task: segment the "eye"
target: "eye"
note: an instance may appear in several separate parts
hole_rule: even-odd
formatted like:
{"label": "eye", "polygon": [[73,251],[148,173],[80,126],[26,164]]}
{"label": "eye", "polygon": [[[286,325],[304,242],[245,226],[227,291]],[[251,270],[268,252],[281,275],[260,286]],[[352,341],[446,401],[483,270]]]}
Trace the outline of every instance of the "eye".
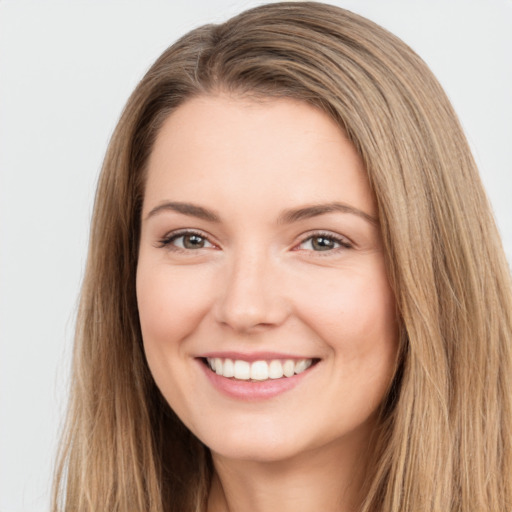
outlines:
{"label": "eye", "polygon": [[342,247],[345,248],[352,248],[352,244],[345,238],[331,234],[327,234],[319,233],[320,234],[315,234],[305,239],[298,245],[297,249],[319,252],[333,251]]}
{"label": "eye", "polygon": [[191,231],[182,231],[177,233],[172,233],[160,241],[160,247],[166,247],[184,250],[195,250],[215,247],[207,238],[207,237],[199,233]]}

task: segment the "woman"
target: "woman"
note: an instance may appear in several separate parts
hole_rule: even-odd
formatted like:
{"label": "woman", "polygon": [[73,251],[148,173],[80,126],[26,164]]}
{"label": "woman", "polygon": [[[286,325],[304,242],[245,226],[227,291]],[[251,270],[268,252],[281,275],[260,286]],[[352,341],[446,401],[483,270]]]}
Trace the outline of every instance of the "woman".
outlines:
{"label": "woman", "polygon": [[157,60],[130,98],[109,147],[98,188],[87,269],[78,322],[69,420],[57,475],[56,495],[65,485],[64,510],[258,510],[457,511],[508,510],[512,507],[511,468],[511,397],[512,290],[508,268],[478,174],[453,109],[424,63],[398,39],[365,19],[328,5],[290,2],[257,7],[218,26],[201,27],[183,37]]}

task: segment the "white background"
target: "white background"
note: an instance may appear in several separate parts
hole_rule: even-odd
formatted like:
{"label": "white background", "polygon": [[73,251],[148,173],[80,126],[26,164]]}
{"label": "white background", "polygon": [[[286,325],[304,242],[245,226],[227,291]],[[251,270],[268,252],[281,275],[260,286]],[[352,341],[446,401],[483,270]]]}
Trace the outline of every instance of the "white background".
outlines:
{"label": "white background", "polygon": [[[155,58],[180,35],[200,24],[219,21],[261,2],[225,0],[67,0],[0,0],[0,512],[46,511],[57,435],[64,411],[76,302],[83,270],[95,183],[107,143],[126,98]],[[369,17],[401,37],[427,61],[446,89],[459,114],[475,154],[500,227],[508,257],[512,262],[512,0],[341,0],[334,3]]]}

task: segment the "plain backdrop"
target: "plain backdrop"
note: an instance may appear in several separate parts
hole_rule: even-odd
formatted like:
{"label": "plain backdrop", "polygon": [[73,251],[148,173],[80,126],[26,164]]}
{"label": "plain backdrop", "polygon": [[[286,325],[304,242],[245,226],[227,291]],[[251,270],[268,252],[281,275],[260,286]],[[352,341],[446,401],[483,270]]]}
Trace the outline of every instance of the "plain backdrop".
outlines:
{"label": "plain backdrop", "polygon": [[[156,57],[179,36],[202,23],[221,21],[261,2],[225,0],[67,0],[0,0],[0,512],[27,512],[47,510],[56,442],[64,411],[76,305],[85,261],[89,222],[97,176],[110,135],[128,95]],[[426,60],[447,91],[463,123],[493,205],[509,260],[512,262],[512,0],[340,0],[333,3],[365,15],[401,37]]]}

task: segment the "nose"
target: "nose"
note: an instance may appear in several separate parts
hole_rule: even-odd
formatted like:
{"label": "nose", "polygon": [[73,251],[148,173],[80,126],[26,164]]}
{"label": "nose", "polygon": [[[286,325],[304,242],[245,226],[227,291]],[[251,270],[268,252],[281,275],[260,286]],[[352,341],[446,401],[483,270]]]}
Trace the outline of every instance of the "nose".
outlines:
{"label": "nose", "polygon": [[289,315],[291,310],[290,302],[286,299],[283,286],[283,275],[278,266],[269,256],[262,251],[257,253],[241,254],[234,258],[226,270],[221,284],[222,288],[216,305],[215,312],[217,322],[239,333],[247,333],[256,332],[281,325]]}

